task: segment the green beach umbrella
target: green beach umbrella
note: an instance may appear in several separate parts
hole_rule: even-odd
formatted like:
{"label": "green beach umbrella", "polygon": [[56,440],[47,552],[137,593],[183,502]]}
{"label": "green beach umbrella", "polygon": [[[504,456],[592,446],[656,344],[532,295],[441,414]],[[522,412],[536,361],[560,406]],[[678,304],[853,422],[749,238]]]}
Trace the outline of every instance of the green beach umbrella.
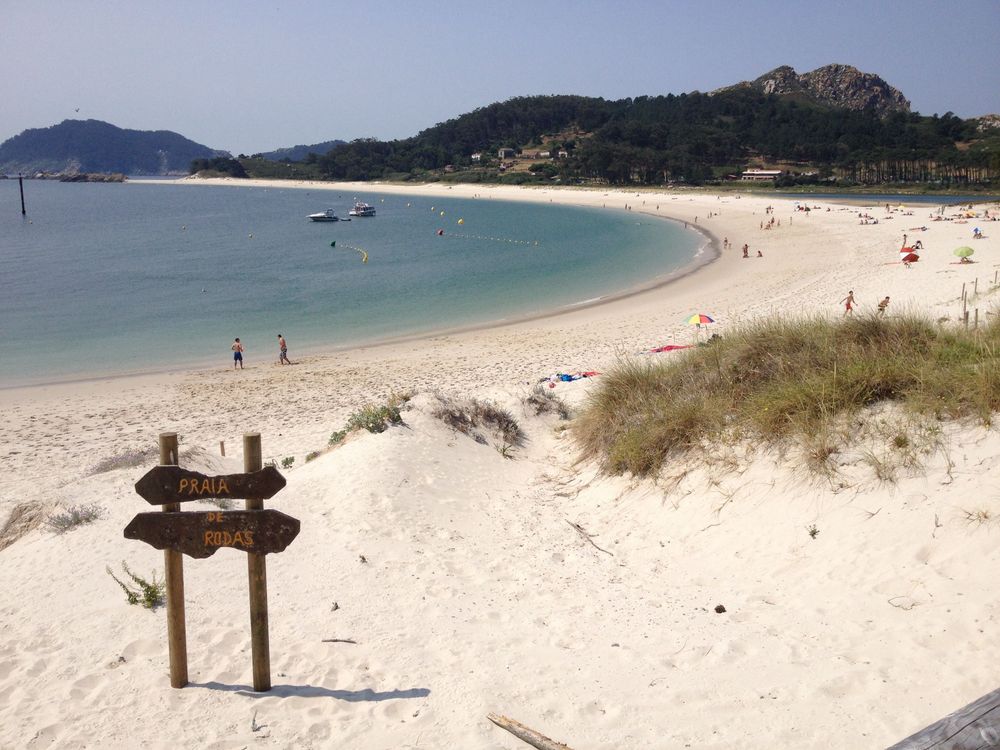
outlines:
{"label": "green beach umbrella", "polygon": [[975,250],[968,246],[963,246],[956,248],[953,252],[954,255],[961,258],[966,258],[974,254]]}

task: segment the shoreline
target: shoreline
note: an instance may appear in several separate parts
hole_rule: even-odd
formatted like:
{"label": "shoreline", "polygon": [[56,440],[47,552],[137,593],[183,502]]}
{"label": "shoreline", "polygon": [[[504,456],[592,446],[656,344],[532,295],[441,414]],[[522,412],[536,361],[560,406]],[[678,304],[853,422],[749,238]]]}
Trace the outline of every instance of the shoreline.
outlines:
{"label": "shoreline", "polygon": [[[555,308],[478,323],[430,329],[426,331],[389,337],[365,342],[352,342],[339,345],[322,344],[309,349],[305,359],[328,357],[352,351],[386,347],[453,335],[486,331],[558,317],[586,309],[616,302],[664,287],[690,276],[719,259],[723,253],[720,240],[706,228],[692,225],[677,217],[640,210],[636,212],[657,220],[674,222],[701,235],[705,240],[688,263],[675,270],[642,284],[595,298],[568,304]],[[217,369],[216,361],[208,359],[164,367],[154,366],[147,369],[132,371],[74,375],[33,383],[0,384],[0,393],[44,388],[152,378],[159,376],[175,376]],[[157,180],[130,180],[137,184],[167,185],[174,184],[232,187],[246,186],[272,188],[344,190],[346,186],[354,187],[359,183],[316,183],[298,180],[294,185],[283,185],[281,180],[230,181],[228,177],[211,179]],[[441,190],[440,197],[448,197],[447,193]],[[388,190],[380,192],[400,194]],[[544,201],[539,200],[534,202],[544,205]],[[435,185],[430,183],[418,187]]]}

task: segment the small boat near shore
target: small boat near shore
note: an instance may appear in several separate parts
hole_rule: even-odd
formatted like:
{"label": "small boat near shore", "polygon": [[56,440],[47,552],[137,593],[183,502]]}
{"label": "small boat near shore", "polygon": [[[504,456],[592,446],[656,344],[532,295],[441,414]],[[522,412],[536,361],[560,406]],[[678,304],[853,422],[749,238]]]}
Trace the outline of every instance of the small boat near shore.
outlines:
{"label": "small boat near shore", "polygon": [[375,207],[360,201],[355,203],[354,207],[349,212],[349,216],[364,217],[373,217],[376,213]]}
{"label": "small boat near shore", "polygon": [[308,215],[309,219],[316,222],[335,222],[340,220],[333,209],[328,209],[324,211]]}

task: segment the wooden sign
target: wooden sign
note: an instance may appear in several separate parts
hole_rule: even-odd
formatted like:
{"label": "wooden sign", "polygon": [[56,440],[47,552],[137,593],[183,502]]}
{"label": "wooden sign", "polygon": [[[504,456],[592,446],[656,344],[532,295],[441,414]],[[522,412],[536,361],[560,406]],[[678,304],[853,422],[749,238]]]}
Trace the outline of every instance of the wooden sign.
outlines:
{"label": "wooden sign", "polygon": [[153,506],[190,501],[220,498],[231,499],[252,499],[261,500],[271,498],[286,485],[286,480],[275,467],[269,466],[257,471],[234,475],[211,476],[173,466],[157,466],[145,474],[135,485],[136,492]]}
{"label": "wooden sign", "polygon": [[207,558],[221,548],[228,547],[261,555],[283,551],[299,533],[300,521],[276,510],[195,512],[157,512],[137,514],[124,530],[125,538],[144,541],[157,549],[171,549],[195,558]]}
{"label": "wooden sign", "polygon": [[[228,547],[247,552],[253,685],[255,692],[269,691],[271,687],[266,574],[266,555],[284,550],[298,535],[301,522],[278,511],[263,509],[263,501],[273,496],[286,485],[285,478],[272,466],[263,468],[260,433],[244,433],[243,440],[245,474],[211,476],[178,468],[178,435],[167,432],[159,435],[160,465],[148,472],[135,485],[136,492],[150,504],[162,506],[159,513],[138,513],[123,531],[126,538],[140,540],[164,551],[168,643],[171,687],[181,688],[188,684],[188,676],[183,571],[183,553],[195,558],[209,557],[219,548]],[[246,499],[246,511],[181,512],[181,502],[207,499]]]}

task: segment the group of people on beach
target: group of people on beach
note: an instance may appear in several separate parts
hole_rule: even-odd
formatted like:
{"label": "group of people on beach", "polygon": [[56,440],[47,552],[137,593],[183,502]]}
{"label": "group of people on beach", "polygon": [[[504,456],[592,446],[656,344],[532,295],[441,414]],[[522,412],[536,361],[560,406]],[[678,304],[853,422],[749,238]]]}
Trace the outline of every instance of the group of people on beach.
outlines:
{"label": "group of people on beach", "polygon": [[[845,298],[840,302],[845,305],[844,316],[853,315],[853,311],[856,304],[856,301],[853,290],[850,290]],[[886,296],[877,304],[877,315],[880,317],[884,316],[887,308],[890,302],[890,296]]]}
{"label": "group of people on beach", "polygon": [[[233,354],[234,369],[244,369],[243,360],[243,354],[245,349],[239,337],[236,337],[231,347]],[[277,334],[279,349],[279,364],[284,365],[293,365],[288,358],[287,353],[287,342],[281,333]]]}

